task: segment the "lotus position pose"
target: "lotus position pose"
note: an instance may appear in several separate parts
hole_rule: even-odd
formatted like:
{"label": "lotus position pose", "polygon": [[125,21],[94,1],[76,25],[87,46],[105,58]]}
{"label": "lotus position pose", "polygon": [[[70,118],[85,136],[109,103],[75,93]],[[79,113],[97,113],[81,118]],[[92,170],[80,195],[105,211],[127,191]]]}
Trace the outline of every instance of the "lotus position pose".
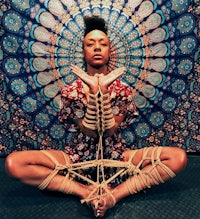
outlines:
{"label": "lotus position pose", "polygon": [[127,70],[123,67],[108,72],[108,65],[110,53],[110,43],[107,33],[106,25],[103,19],[95,16],[85,18],[85,33],[83,43],[83,57],[86,63],[86,72],[74,65],[71,66],[72,72],[77,75],[77,79],[73,83],[68,85],[63,89],[61,94],[63,105],[59,115],[59,120],[67,130],[71,138],[66,146],[64,146],[63,151],[55,150],[34,150],[15,152],[11,153],[6,160],[6,169],[9,174],[27,184],[37,186],[41,189],[59,191],[68,194],[72,194],[80,197],[82,201],[91,204],[96,217],[103,217],[107,210],[113,207],[117,202],[126,197],[142,190],[163,182],[173,177],[184,168],[187,162],[187,157],[185,151],[179,148],[173,147],[163,147],[159,146],[142,148],[143,149],[130,150],[126,145],[126,141],[121,134],[120,130],[124,129],[131,123],[136,112],[136,108],[133,99],[133,95],[132,88],[120,81],[120,76]]}

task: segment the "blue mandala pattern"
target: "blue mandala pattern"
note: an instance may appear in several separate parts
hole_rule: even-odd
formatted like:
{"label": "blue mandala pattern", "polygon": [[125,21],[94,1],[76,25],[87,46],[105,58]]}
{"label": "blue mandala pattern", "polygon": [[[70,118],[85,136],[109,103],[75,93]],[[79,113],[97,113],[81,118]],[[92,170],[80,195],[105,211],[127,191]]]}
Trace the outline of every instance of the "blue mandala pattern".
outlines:
{"label": "blue mandala pattern", "polygon": [[42,130],[55,140],[64,139],[68,142],[70,137],[56,119],[61,105],[60,92],[64,86],[74,81],[76,77],[70,70],[70,64],[73,63],[81,68],[85,68],[85,64],[82,58],[83,17],[87,15],[98,15],[106,20],[108,27],[108,32],[111,42],[111,55],[109,66],[110,71],[117,67],[126,66],[127,72],[120,79],[134,88],[134,96],[139,115],[131,127],[124,131],[123,135],[130,146],[138,139],[147,139],[151,134],[153,129],[162,127],[166,121],[166,114],[174,112],[179,104],[178,98],[186,92],[188,79],[194,67],[194,55],[199,45],[195,32],[197,18],[187,10],[191,4],[191,0],[113,0],[109,1],[105,0],[78,1],[72,0],[9,0],[10,7],[2,14],[2,25],[4,32],[1,37],[0,60],[1,68],[6,77],[6,84],[16,97],[24,114],[31,118],[37,130]]}

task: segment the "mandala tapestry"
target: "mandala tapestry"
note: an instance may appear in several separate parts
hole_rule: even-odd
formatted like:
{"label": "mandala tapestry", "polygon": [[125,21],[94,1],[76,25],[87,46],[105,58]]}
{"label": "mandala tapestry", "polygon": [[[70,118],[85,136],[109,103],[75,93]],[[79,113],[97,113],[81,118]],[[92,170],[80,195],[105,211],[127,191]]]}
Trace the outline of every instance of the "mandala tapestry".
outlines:
{"label": "mandala tapestry", "polygon": [[199,113],[200,69],[199,28],[200,2],[188,0],[95,0],[88,1],[78,0],[1,0],[0,7],[1,28],[0,33],[0,77],[0,155],[4,156],[14,151],[36,149],[62,149],[70,142],[72,137],[57,120],[58,113],[61,106],[60,91],[66,85],[74,81],[76,77],[70,70],[70,64],[72,63],[84,69],[84,62],[82,58],[83,17],[87,15],[97,15],[104,18],[108,25],[109,35],[111,42],[111,57],[109,63],[109,70],[126,65],[127,72],[120,78],[134,88],[134,96],[139,115],[130,126],[125,129],[122,134],[130,148],[141,148],[145,146],[168,145],[182,148],[187,151],[200,152]]}

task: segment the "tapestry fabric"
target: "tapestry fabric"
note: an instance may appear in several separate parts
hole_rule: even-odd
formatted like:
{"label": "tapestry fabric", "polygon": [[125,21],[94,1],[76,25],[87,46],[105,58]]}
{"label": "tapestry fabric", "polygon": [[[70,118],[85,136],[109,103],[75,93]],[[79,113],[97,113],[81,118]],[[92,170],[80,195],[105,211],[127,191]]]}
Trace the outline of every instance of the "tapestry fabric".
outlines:
{"label": "tapestry fabric", "polygon": [[0,92],[0,156],[4,156],[14,151],[36,149],[61,149],[72,140],[70,135],[58,121],[58,113],[61,106],[60,93],[64,86],[74,81],[77,77],[70,71],[70,64],[72,63],[84,69],[85,65],[82,55],[82,45],[84,25],[83,16],[97,15],[104,18],[108,26],[108,34],[111,41],[111,54],[109,65],[110,71],[118,67],[126,66],[127,71],[120,79],[134,88],[134,98],[139,114],[132,124],[125,129],[122,134],[130,148],[139,148],[158,145],[179,147],[189,152],[200,152],[199,114],[200,110],[199,104],[200,90],[199,82],[200,64],[200,0],[193,0],[102,0],[93,0],[89,1],[77,0],[1,0],[0,5]]}

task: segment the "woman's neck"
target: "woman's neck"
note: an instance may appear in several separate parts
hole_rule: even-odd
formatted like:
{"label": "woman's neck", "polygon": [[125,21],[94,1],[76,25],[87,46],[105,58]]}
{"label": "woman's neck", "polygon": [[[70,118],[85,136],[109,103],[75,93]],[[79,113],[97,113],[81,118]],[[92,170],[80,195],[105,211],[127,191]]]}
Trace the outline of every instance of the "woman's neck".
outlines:
{"label": "woman's neck", "polygon": [[108,70],[106,65],[103,66],[99,68],[96,68],[92,66],[87,66],[87,71],[88,75],[94,76],[96,74],[102,74],[103,72],[104,75],[108,74]]}

